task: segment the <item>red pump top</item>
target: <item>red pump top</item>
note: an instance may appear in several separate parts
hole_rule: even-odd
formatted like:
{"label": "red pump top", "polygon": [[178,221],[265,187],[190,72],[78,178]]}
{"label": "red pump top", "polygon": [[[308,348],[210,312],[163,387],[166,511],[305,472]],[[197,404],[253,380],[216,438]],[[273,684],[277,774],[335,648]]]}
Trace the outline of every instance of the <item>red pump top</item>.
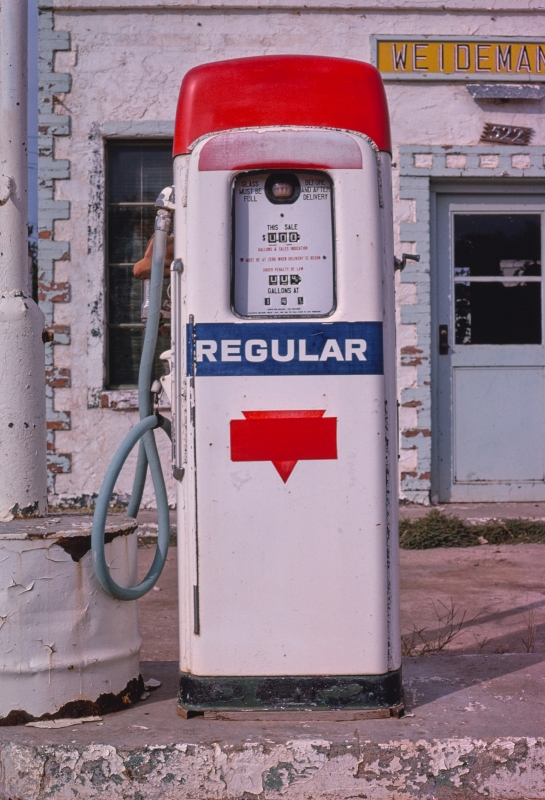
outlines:
{"label": "red pump top", "polygon": [[210,63],[193,68],[185,76],[181,87],[176,116],[173,156],[188,153],[192,143],[202,135],[232,129],[271,126],[307,126],[344,129],[363,133],[373,140],[380,150],[391,152],[391,142],[388,109],[384,88],[379,72],[370,64],[354,60],[309,56],[265,56]]}

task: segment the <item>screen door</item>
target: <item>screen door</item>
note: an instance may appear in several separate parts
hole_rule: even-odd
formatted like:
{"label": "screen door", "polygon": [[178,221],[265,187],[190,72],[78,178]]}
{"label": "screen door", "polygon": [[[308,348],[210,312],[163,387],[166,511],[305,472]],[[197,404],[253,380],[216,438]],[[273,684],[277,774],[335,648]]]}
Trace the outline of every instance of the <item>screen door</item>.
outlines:
{"label": "screen door", "polygon": [[541,195],[437,195],[436,277],[434,334],[436,449],[434,494],[440,502],[545,500],[545,370],[542,267],[544,203]]}

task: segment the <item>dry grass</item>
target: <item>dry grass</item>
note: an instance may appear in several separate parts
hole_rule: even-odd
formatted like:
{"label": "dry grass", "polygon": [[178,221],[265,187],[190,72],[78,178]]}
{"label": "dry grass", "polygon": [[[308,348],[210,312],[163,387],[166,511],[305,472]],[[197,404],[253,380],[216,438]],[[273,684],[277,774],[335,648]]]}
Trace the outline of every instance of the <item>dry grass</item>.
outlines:
{"label": "dry grass", "polygon": [[527,653],[534,653],[537,627],[536,613],[534,608],[530,608],[524,617],[527,629],[525,638],[521,638],[521,640]]}
{"label": "dry grass", "polygon": [[445,651],[461,633],[464,623],[468,624],[474,620],[466,622],[466,611],[456,605],[452,597],[448,605],[441,601],[433,602],[433,607],[437,622],[437,630],[430,633],[426,627],[418,628],[415,625],[410,633],[402,635],[402,656],[413,657],[428,655],[436,655]]}
{"label": "dry grass", "polygon": [[401,519],[399,527],[401,549],[423,549],[443,547],[466,547],[490,544],[545,543],[545,522],[529,519],[515,519],[491,520],[482,524],[467,524],[458,517],[445,514],[435,509],[421,518],[410,519]]}

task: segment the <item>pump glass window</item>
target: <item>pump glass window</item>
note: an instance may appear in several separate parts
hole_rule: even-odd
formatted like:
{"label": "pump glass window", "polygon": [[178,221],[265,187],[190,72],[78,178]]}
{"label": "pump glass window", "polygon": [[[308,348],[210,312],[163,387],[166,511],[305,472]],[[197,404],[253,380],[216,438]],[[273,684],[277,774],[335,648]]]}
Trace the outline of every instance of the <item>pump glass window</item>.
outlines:
{"label": "pump glass window", "polygon": [[[154,231],[155,199],[164,187],[172,184],[172,142],[163,139],[156,141],[114,141],[107,144],[107,206],[106,225],[107,257],[106,275],[107,295],[106,311],[107,317],[107,384],[109,388],[131,388],[137,385],[143,330],[141,320],[142,282],[133,277],[133,264],[142,258],[147,244]],[[162,326],[162,332],[168,336],[159,336],[156,356],[170,347],[168,328]]]}
{"label": "pump glass window", "polygon": [[234,184],[233,207],[234,229],[232,303],[234,312],[243,317],[317,317],[332,314],[335,306],[333,227],[333,192],[330,177],[323,173],[274,171],[263,173],[248,173],[238,176]]}
{"label": "pump glass window", "polygon": [[485,344],[542,344],[541,302],[541,215],[537,213],[485,214],[474,213],[470,214],[456,213],[454,217],[454,285],[456,332],[456,345]]}

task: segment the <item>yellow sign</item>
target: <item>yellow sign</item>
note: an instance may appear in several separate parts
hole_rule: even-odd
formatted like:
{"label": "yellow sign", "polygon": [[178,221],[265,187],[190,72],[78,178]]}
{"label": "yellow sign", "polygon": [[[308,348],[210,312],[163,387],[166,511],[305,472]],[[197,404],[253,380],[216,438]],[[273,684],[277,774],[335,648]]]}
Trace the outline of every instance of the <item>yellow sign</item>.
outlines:
{"label": "yellow sign", "polygon": [[427,76],[431,79],[446,78],[460,80],[540,80],[545,81],[545,41],[528,40],[438,39],[376,38],[375,62],[380,72],[386,77],[403,77],[413,79]]}

